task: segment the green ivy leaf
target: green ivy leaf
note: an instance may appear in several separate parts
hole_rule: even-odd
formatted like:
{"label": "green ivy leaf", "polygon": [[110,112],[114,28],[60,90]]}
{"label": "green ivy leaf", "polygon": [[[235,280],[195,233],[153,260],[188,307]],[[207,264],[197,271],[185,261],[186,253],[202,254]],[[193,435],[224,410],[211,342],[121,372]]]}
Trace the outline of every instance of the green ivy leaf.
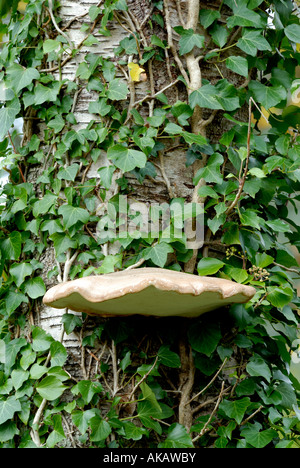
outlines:
{"label": "green ivy leaf", "polygon": [[61,381],[61,380],[54,376],[46,376],[41,382],[37,384],[36,389],[40,396],[48,401],[52,401],[56,399],[61,397],[67,387]]}
{"label": "green ivy leaf", "polygon": [[94,382],[87,380],[82,380],[72,388],[72,392],[75,396],[76,395],[80,394],[84,400],[85,404],[89,404],[92,400],[95,394],[100,394],[103,390],[103,389],[102,385],[98,382]]}
{"label": "green ivy leaf", "polygon": [[90,439],[94,442],[99,442],[106,439],[111,433],[112,431],[110,424],[99,416],[97,415],[90,419],[91,434]]}
{"label": "green ivy leaf", "polygon": [[238,74],[243,76],[248,77],[248,62],[246,58],[239,56],[231,56],[227,58],[226,63],[227,68]]}
{"label": "green ivy leaf", "polygon": [[188,329],[188,338],[191,345],[194,350],[200,353],[204,354],[209,357],[214,352],[218,345],[220,340],[222,337],[219,324],[215,323],[207,323],[204,321],[200,320]]}
{"label": "green ivy leaf", "polygon": [[236,26],[250,27],[259,28],[257,27],[265,28],[265,22],[259,14],[247,8],[245,4],[237,3],[234,4],[238,6],[233,8],[234,14],[227,19],[227,25],[230,29]]}
{"label": "green ivy leaf", "polygon": [[43,50],[44,54],[48,54],[57,50],[60,48],[61,44],[58,40],[48,39],[43,42]]}
{"label": "green ivy leaf", "polygon": [[11,101],[8,102],[4,108],[3,106],[0,110],[0,139],[1,141],[6,137],[8,132],[14,123],[17,116],[21,109],[21,106],[18,98],[16,98]]}
{"label": "green ivy leaf", "polygon": [[32,265],[29,263],[23,262],[19,264],[13,264],[9,271],[12,278],[17,286],[19,288],[24,281],[25,277],[30,276],[34,270]]}
{"label": "green ivy leaf", "polygon": [[223,156],[219,153],[215,153],[209,157],[206,166],[198,171],[193,181],[194,185],[198,184],[199,180],[203,178],[207,182],[220,183],[224,182],[223,181],[220,171],[220,168],[224,161]]}
{"label": "green ivy leaf", "polygon": [[55,82],[52,84],[47,85],[49,86],[45,86],[40,83],[37,84],[34,91],[34,103],[37,107],[38,106],[45,103],[46,102],[55,102],[57,98],[60,91],[61,85],[59,82]]}
{"label": "green ivy leaf", "polygon": [[133,170],[138,167],[138,168],[142,168],[146,166],[147,159],[146,155],[141,151],[136,150],[129,148],[127,148],[121,145],[116,145],[109,148],[107,154],[107,158],[113,161],[116,167],[120,168],[124,172],[129,172]]}
{"label": "green ivy leaf", "polygon": [[74,182],[76,177],[79,170],[79,165],[76,163],[74,163],[69,166],[60,168],[57,177],[58,179],[63,180],[73,181]]}
{"label": "green ivy leaf", "polygon": [[224,263],[216,258],[202,258],[199,262],[197,268],[198,273],[200,276],[213,275],[215,274],[223,267]]}
{"label": "green ivy leaf", "polygon": [[156,355],[160,358],[159,359],[162,364],[172,368],[179,368],[181,365],[180,357],[175,352],[171,351],[168,345],[164,345],[162,346],[161,346]]}
{"label": "green ivy leaf", "polygon": [[271,442],[278,437],[277,431],[271,428],[265,430],[261,430],[262,426],[258,423],[253,424],[249,424],[244,428],[242,428],[241,435],[245,438],[247,442],[255,448],[263,448],[267,446]]}
{"label": "green ivy leaf", "polygon": [[200,12],[200,21],[203,27],[206,29],[210,26],[212,25],[215,20],[220,18],[221,16],[220,12],[217,10],[211,10],[201,9]]}
{"label": "green ivy leaf", "polygon": [[13,418],[15,413],[19,411],[21,411],[21,405],[19,400],[14,396],[10,396],[4,400],[0,400],[0,425]]}
{"label": "green ivy leaf", "polygon": [[192,440],[185,427],[180,424],[176,423],[170,426],[167,437],[164,442],[158,443],[158,448],[193,448],[194,446]]}
{"label": "green ivy leaf", "polygon": [[264,359],[257,355],[254,355],[249,361],[246,367],[246,369],[250,376],[264,377],[268,382],[270,382],[272,375],[269,367]]}
{"label": "green ivy leaf", "polygon": [[10,234],[9,234],[8,238],[0,242],[0,248],[2,256],[2,259],[7,260],[5,259],[12,260],[18,260],[21,254],[22,242],[22,238],[20,232],[16,231],[14,231]]}
{"label": "green ivy leaf", "polygon": [[244,397],[244,398],[231,401],[227,399],[222,401],[220,405],[220,410],[225,413],[226,417],[232,418],[239,424],[241,423],[244,417],[245,413],[247,409],[251,403],[251,401],[249,397]]}
{"label": "green ivy leaf", "polygon": [[295,43],[299,43],[300,31],[300,25],[295,23],[296,24],[291,24],[289,25],[284,29],[285,33],[289,40]]}
{"label": "green ivy leaf", "polygon": [[62,216],[65,229],[69,229],[77,223],[80,222],[83,224],[85,224],[89,221],[90,217],[90,215],[88,211],[82,208],[73,206],[66,204],[60,207],[58,211],[58,214]]}
{"label": "green ivy leaf", "polygon": [[33,68],[25,68],[18,64],[14,64],[7,69],[8,83],[9,85],[15,92],[17,95],[23,89],[29,86],[34,80],[38,80],[40,78],[40,74],[37,69]]}
{"label": "green ivy leaf", "polygon": [[240,106],[239,99],[236,88],[232,85],[225,79],[219,81],[217,85],[213,85],[209,84],[204,85],[190,94],[189,101],[192,108],[195,108],[197,105],[202,108],[206,108],[215,110],[222,109],[228,111],[234,111]]}
{"label": "green ivy leaf", "polygon": [[262,35],[261,31],[253,30],[248,30],[246,29],[244,33],[237,43],[237,46],[247,54],[252,56],[256,56],[258,50],[262,51],[269,50],[273,50],[268,42]]}
{"label": "green ivy leaf", "polygon": [[65,332],[68,334],[66,335],[68,335],[73,332],[76,327],[80,327],[82,326],[82,322],[81,318],[77,315],[71,314],[72,313],[67,313],[62,316],[62,322],[64,325]]}
{"label": "green ivy leaf", "polygon": [[152,247],[146,248],[143,252],[143,256],[146,260],[150,260],[156,265],[162,268],[164,267],[167,261],[168,254],[173,252],[174,251],[172,247],[168,244],[165,242],[160,242],[162,243],[157,244]]}
{"label": "green ivy leaf", "polygon": [[46,291],[45,283],[41,277],[38,277],[27,280],[24,284],[24,291],[30,298],[35,299],[36,299],[45,295]]}
{"label": "green ivy leaf", "polygon": [[259,103],[267,110],[274,107],[287,98],[287,92],[285,88],[281,85],[277,86],[267,86],[257,81],[251,81],[249,84],[249,88],[253,93],[255,100]]}
{"label": "green ivy leaf", "polygon": [[194,49],[194,47],[202,48],[204,45],[205,37],[195,33],[193,29],[185,29],[181,26],[176,26],[178,27],[174,27],[174,30],[181,36],[179,42],[180,49],[179,50],[179,55],[183,55],[188,53]]}
{"label": "green ivy leaf", "polygon": [[125,100],[127,97],[129,91],[127,86],[126,83],[122,82],[120,79],[116,78],[110,82],[107,93],[107,97],[112,100]]}

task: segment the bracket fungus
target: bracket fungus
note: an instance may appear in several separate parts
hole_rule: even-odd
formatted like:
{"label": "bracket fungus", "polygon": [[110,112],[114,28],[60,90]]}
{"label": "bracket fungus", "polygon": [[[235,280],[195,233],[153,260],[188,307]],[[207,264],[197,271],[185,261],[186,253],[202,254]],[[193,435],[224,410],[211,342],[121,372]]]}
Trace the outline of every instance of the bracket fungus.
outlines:
{"label": "bracket fungus", "polygon": [[205,277],[164,269],[147,267],[138,269],[129,270],[96,276],[89,276],[62,283],[49,289],[43,300],[44,304],[59,309],[67,308],[77,312],[83,312],[89,315],[106,317],[113,316],[119,316],[140,315],[162,317],[170,316],[197,317],[206,312],[235,303],[246,303],[255,295],[255,288],[224,279],[212,277]]}

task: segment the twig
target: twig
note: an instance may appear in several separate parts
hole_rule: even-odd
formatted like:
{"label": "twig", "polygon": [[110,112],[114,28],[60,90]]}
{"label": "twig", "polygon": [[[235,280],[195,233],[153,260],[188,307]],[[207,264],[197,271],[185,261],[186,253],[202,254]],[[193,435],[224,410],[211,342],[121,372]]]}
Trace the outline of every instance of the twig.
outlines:
{"label": "twig", "polygon": [[230,214],[238,203],[240,198],[242,194],[248,172],[248,169],[250,156],[251,146],[250,148],[251,132],[251,128],[252,106],[252,99],[250,99],[249,102],[249,118],[248,125],[247,146],[247,154],[245,167],[244,172],[242,179],[240,179],[239,183],[239,187],[238,191],[234,200],[231,204],[227,209],[225,213],[228,215]]}
{"label": "twig", "polygon": [[248,417],[243,421],[241,422],[240,426],[243,426],[244,425],[250,420],[263,409],[263,406],[262,405]]}
{"label": "twig", "polygon": [[114,341],[112,339],[112,346],[111,351],[110,349],[112,359],[113,375],[113,391],[112,396],[114,397],[117,393],[119,390],[119,373],[117,363],[117,351],[116,346]]}
{"label": "twig", "polygon": [[177,83],[181,80],[177,79],[176,80],[171,83],[170,83],[160,90],[154,94],[152,95],[150,94],[135,102],[133,106],[134,107],[138,106],[139,105],[145,101],[149,99],[153,99],[155,98],[166,91],[168,89],[177,84]]}
{"label": "twig", "polygon": [[[169,7],[169,0],[165,0],[164,2],[165,20],[168,39],[168,45],[172,53],[181,73],[187,84],[189,87],[190,81],[190,80],[186,71],[177,53],[177,51],[173,43],[172,30],[170,18]],[[198,21],[198,16],[197,19]]]}
{"label": "twig", "polygon": [[221,390],[217,401],[215,406],[208,420],[200,432],[192,441],[193,443],[200,439],[207,431],[208,426],[213,418],[213,417],[217,410],[220,404],[223,397],[224,389],[225,382],[223,380]]}
{"label": "twig", "polygon": [[148,371],[135,386],[131,392],[129,396],[128,401],[131,401],[132,398],[135,393],[140,386],[147,378],[151,373],[153,369],[154,369],[156,365],[158,360],[158,356],[157,356],[153,364],[149,370]]}
{"label": "twig", "polygon": [[228,359],[229,358],[225,358],[221,366],[217,372],[208,384],[197,394],[189,400],[187,404],[189,404],[196,399],[208,389],[212,384],[218,376],[224,367]]}
{"label": "twig", "polygon": [[164,157],[162,151],[159,151],[159,157],[160,163],[158,166],[156,163],[156,165],[160,170],[166,186],[167,187],[170,199],[176,198],[175,197],[175,196],[169,180],[166,174],[164,164]]}
{"label": "twig", "polygon": [[[18,152],[17,152],[10,133],[9,130],[7,133],[12,147],[15,154],[18,154]],[[19,164],[18,163],[18,168],[22,179],[25,184],[26,182],[26,180]]]}
{"label": "twig", "polygon": [[57,32],[64,37],[67,41],[71,49],[71,51],[74,47],[74,46],[68,35],[63,31],[60,29],[58,25],[54,16],[53,9],[53,0],[48,0],[49,12],[52,22]]}
{"label": "twig", "polygon": [[287,271],[298,274],[299,275],[300,275],[300,271],[296,269],[287,267],[278,263],[274,262],[273,263],[273,264],[280,267],[281,268],[282,268]]}

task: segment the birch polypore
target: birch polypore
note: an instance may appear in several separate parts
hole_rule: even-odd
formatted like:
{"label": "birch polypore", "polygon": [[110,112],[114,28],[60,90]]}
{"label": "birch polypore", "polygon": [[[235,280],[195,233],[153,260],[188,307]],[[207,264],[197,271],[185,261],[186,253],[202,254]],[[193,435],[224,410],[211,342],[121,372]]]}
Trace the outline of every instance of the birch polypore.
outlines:
{"label": "birch polypore", "polygon": [[154,268],[140,268],[142,269],[127,270],[99,276],[93,276],[85,277],[59,284],[48,291],[44,298],[44,304],[58,309],[65,308],[95,316],[126,316],[138,314],[148,316],[158,316],[162,317],[171,316],[196,317],[213,310],[235,303],[246,303],[255,295],[255,288],[220,278],[198,276],[166,269]]}

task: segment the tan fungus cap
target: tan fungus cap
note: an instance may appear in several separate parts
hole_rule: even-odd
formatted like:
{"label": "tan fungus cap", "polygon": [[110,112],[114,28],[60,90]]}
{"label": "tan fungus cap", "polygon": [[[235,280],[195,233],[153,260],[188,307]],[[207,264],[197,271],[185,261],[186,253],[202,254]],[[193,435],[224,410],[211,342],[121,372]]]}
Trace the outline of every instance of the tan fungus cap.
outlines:
{"label": "tan fungus cap", "polygon": [[253,297],[256,291],[253,287],[218,278],[198,276],[166,269],[154,268],[140,268],[96,276],[85,277],[59,284],[50,289],[44,297],[43,304],[59,309],[67,308],[76,311],[98,316],[126,316],[138,314],[140,315],[164,317],[169,316],[196,317],[206,312],[235,303],[246,303]]}

